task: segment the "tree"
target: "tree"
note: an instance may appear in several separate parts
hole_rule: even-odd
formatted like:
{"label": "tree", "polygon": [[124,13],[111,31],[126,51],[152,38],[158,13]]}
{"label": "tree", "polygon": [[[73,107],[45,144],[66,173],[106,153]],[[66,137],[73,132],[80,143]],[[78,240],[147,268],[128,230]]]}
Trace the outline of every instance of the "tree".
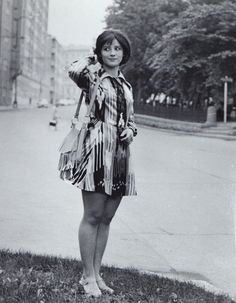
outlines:
{"label": "tree", "polygon": [[168,30],[163,36],[161,40],[156,43],[154,47],[154,54],[150,56],[148,61],[150,68],[155,70],[152,76],[152,80],[156,82],[159,87],[163,85],[168,92],[175,92],[185,99],[192,99],[196,107],[203,98],[210,95],[219,100],[222,89],[221,77],[227,75],[236,79],[236,72],[235,68],[236,60],[236,5],[230,1],[223,1],[219,4],[202,5],[196,4],[192,5],[176,18],[167,25]]}

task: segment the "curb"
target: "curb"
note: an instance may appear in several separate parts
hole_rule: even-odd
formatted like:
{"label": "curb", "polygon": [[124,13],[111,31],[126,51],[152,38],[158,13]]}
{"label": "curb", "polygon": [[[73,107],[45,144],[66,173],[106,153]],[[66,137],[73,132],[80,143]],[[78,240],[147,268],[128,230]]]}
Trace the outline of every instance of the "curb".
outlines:
{"label": "curb", "polygon": [[[222,134],[220,127],[221,123],[218,124],[214,123],[200,123],[190,122],[175,120],[161,118],[147,115],[135,114],[135,123],[145,126],[159,129],[163,131],[173,131],[179,134],[186,134],[194,136],[219,139],[228,141],[232,141],[236,140],[236,133],[235,128],[236,122],[232,125],[227,125],[224,132]],[[211,129],[213,129],[216,128],[215,133],[211,132]],[[218,125],[219,129],[216,129]]]}
{"label": "curb", "polygon": [[23,110],[27,110],[32,109],[37,107],[33,107],[33,106],[31,107],[26,105],[24,106],[19,106],[16,108],[11,107],[13,106],[0,106],[0,112],[9,111],[15,111],[15,112]]}
{"label": "curb", "polygon": [[236,301],[236,297],[232,296],[231,294],[227,293],[221,289],[215,286],[208,281],[200,279],[195,279],[187,277],[180,273],[166,273],[149,271],[143,270],[139,270],[140,274],[156,275],[160,277],[167,278],[173,280],[175,280],[181,282],[190,283],[207,291],[216,295],[222,295],[227,296],[231,299]]}
{"label": "curb", "polygon": [[195,123],[168,119],[160,118],[152,116],[137,114],[135,114],[135,121],[136,123],[148,126],[173,130],[179,130],[191,132],[200,132],[204,124],[202,123]]}

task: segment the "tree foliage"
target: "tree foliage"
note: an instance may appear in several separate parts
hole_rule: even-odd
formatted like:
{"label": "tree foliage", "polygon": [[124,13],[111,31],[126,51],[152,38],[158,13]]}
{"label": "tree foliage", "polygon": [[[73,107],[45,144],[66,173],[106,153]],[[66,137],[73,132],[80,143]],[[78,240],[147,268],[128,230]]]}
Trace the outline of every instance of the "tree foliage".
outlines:
{"label": "tree foliage", "polygon": [[[236,63],[236,5],[230,2],[223,2],[222,4],[216,5],[192,5],[177,18],[168,24],[168,32],[155,45],[155,54],[147,59],[150,65],[155,71],[151,77],[157,81],[159,85],[163,85],[169,92],[172,91],[178,92],[184,98],[193,99],[196,105],[200,99],[209,95],[218,98],[222,85],[221,77],[227,75],[235,78],[236,72],[234,67]],[[171,77],[172,81],[168,80]]]}

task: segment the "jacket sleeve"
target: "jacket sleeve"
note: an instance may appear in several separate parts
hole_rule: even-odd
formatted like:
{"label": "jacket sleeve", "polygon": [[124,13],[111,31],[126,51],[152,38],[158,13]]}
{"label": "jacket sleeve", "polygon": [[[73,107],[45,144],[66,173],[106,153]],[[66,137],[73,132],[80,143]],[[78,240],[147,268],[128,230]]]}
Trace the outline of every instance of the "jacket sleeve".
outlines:
{"label": "jacket sleeve", "polygon": [[[77,86],[86,91],[88,91],[91,83],[93,83],[95,79],[95,72],[97,63],[96,63],[92,57],[85,57],[85,58],[73,62],[70,66],[68,70],[68,74],[71,79],[77,84]],[[92,64],[94,72],[92,72],[89,68]],[[99,68],[97,65],[97,69]]]}

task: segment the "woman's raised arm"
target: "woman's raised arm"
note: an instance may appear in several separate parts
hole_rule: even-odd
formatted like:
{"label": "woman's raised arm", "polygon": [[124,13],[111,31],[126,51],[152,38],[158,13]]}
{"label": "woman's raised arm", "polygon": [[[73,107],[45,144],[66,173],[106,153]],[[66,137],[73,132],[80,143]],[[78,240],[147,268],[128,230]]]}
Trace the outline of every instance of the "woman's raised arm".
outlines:
{"label": "woman's raised arm", "polygon": [[70,66],[68,70],[69,77],[77,84],[77,86],[86,91],[88,91],[91,83],[93,83],[95,79],[95,73],[99,70],[100,66],[100,65],[96,60],[94,56],[89,56],[80,60],[74,61]]}

